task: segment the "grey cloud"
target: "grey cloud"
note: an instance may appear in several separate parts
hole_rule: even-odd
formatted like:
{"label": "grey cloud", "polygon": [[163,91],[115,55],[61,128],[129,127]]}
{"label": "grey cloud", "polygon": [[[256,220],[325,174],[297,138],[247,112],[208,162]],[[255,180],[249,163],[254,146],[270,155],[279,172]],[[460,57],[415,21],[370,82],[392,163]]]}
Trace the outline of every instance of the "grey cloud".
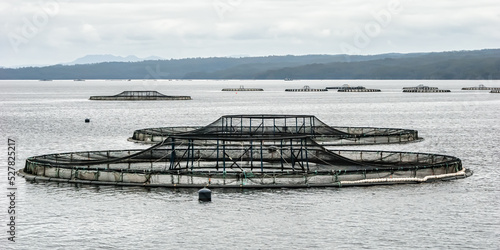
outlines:
{"label": "grey cloud", "polygon": [[[359,49],[360,53],[410,52],[421,51],[464,49],[478,49],[486,47],[498,47],[500,20],[500,4],[497,0],[461,1],[416,1],[402,0],[372,1],[366,0],[344,1],[314,0],[310,1],[260,0],[205,0],[128,2],[87,0],[81,1],[61,1],[56,14],[48,16],[48,20],[34,36],[26,38],[21,33],[26,21],[44,13],[40,3],[49,3],[57,0],[28,1],[11,1],[0,4],[0,20],[3,24],[0,29],[4,37],[0,41],[0,54],[5,55],[0,64],[4,66],[23,64],[29,62],[50,64],[73,60],[86,54],[106,53],[105,54],[146,56],[155,55],[166,58],[220,56],[236,54],[257,55],[326,53],[331,54],[342,53],[341,44],[355,44],[355,37],[367,32],[367,27],[373,29],[368,43]],[[378,14],[387,12],[391,3],[400,3],[400,12],[391,14],[388,24],[379,23]],[[10,34],[16,34],[22,38],[14,48]],[[435,43],[428,42],[430,36]]]}

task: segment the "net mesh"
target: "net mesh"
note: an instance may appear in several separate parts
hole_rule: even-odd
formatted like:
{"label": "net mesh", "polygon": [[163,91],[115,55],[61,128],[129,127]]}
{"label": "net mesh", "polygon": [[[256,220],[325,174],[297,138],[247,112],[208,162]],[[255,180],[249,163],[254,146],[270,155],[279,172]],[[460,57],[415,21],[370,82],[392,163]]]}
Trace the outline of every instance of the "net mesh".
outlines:
{"label": "net mesh", "polygon": [[358,185],[357,182],[369,183],[417,181],[415,178],[448,178],[450,174],[462,174],[464,170],[460,161],[457,157],[435,154],[408,152],[349,150],[330,150],[325,147],[325,143],[346,138],[352,139],[354,135],[362,135],[375,141],[390,136],[396,129],[343,128],[330,127],[313,116],[301,116],[250,115],[246,116],[225,116],[204,127],[172,127],[169,131],[173,133],[159,143],[147,149],[75,152],[35,156],[27,159],[23,172],[35,176],[41,176],[50,180],[66,180],[74,182],[95,182],[107,184],[141,183],[145,185],[174,186],[194,186],[215,185],[228,187],[246,185],[276,187],[345,185]]}
{"label": "net mesh", "polygon": [[229,115],[221,117],[215,121],[204,127],[175,127],[153,128],[136,130],[131,140],[135,141],[152,142],[160,142],[172,135],[183,134],[212,135],[237,135],[250,137],[263,135],[272,136],[295,135],[308,135],[315,139],[319,144],[326,145],[353,145],[368,144],[399,143],[419,140],[418,133],[416,130],[393,128],[357,127],[334,127],[326,124],[314,116],[310,115]]}
{"label": "net mesh", "polygon": [[327,173],[338,171],[362,171],[401,170],[438,167],[444,164],[453,165],[461,169],[460,159],[449,156],[420,153],[379,151],[328,150],[307,136],[262,136],[250,138],[243,136],[224,136],[214,137],[186,135],[171,136],[163,142],[145,150],[92,151],[57,154],[53,154],[29,158],[28,161],[37,164],[66,167],[80,167],[90,169],[95,168],[124,171],[185,172],[241,173],[245,172],[266,173],[274,172]]}

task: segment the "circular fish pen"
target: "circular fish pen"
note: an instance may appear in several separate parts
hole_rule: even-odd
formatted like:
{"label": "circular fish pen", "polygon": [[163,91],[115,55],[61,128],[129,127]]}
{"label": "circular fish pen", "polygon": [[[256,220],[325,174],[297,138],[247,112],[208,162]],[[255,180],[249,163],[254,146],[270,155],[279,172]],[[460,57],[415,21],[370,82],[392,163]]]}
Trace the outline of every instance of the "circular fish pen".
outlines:
{"label": "circular fish pen", "polygon": [[438,90],[438,87],[434,87],[426,86],[422,84],[420,84],[414,87],[403,87],[403,90]]}
{"label": "circular fish pen", "polygon": [[332,89],[338,89],[336,90],[341,89],[366,89],[366,88],[362,86],[358,86],[352,87],[348,84],[343,84],[342,86],[330,87],[326,87],[327,90]]}
{"label": "circular fish pen", "polygon": [[311,88],[310,86],[306,85],[302,88],[298,89],[285,89],[286,92],[320,92],[329,91],[325,88],[326,89]]}
{"label": "circular fish pen", "polygon": [[193,134],[210,134],[217,135],[232,134],[241,135],[245,134],[250,135],[265,135],[272,136],[285,134],[302,135],[308,135],[318,143],[324,146],[363,145],[413,142],[421,140],[418,135],[418,131],[409,129],[391,128],[330,126],[313,115],[286,115],[256,114],[254,115],[226,115],[221,117],[207,126],[190,126],[147,128],[134,131],[130,141],[145,143],[159,143],[166,139],[170,136],[188,133]]}
{"label": "circular fish pen", "polygon": [[463,87],[462,90],[495,90],[500,91],[500,88],[498,87],[486,87],[486,86],[482,84],[478,84],[480,85],[476,87]]}
{"label": "circular fish pen", "polygon": [[233,92],[246,91],[265,91],[261,88],[246,88],[242,85],[238,88],[223,88],[222,91],[229,91]]}
{"label": "circular fish pen", "polygon": [[434,89],[428,90],[430,89],[415,89],[411,90],[403,90],[403,92],[408,93],[444,93],[451,92],[451,90]]}
{"label": "circular fish pen", "polygon": [[191,96],[168,96],[163,94],[156,91],[124,91],[121,93],[116,95],[110,96],[91,96],[88,100],[107,101],[141,101],[146,100],[144,101],[159,100],[191,100]]}
{"label": "circular fish pen", "polygon": [[352,88],[348,89],[338,89],[337,92],[381,92],[381,90],[379,89],[369,89],[363,88],[365,89],[359,89]]}
{"label": "circular fish pen", "polygon": [[254,188],[272,188],[337,187],[389,184],[416,183],[463,178],[473,174],[462,166],[461,160],[452,156],[425,153],[381,151],[343,150],[329,150],[316,142],[306,135],[293,135],[289,134],[275,135],[212,135],[187,134],[171,136],[160,143],[144,150],[122,150],[75,152],[43,155],[28,158],[24,169],[19,174],[31,181],[50,181],[70,183],[156,187],[169,187]]}
{"label": "circular fish pen", "polygon": [[433,87],[425,86],[422,84],[419,85],[415,87],[405,87],[403,88],[403,92],[408,93],[440,93],[451,92],[451,90],[446,90],[438,89],[437,87]]}

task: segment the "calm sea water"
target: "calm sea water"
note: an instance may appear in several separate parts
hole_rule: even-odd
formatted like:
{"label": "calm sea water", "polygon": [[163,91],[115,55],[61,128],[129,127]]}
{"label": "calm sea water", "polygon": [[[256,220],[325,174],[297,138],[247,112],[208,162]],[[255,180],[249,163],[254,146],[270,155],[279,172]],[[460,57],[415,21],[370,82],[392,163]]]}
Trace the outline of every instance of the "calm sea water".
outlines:
{"label": "calm sea water", "polygon": [[[500,81],[304,81],[64,81],[0,81],[0,193],[0,249],[291,249],[428,249],[499,249],[500,243],[500,137],[500,94],[491,94],[486,91],[460,91],[461,87],[483,85],[500,88]],[[214,190],[211,203],[198,203],[196,190],[149,189],[129,187],[106,187],[49,183],[28,183],[19,176],[16,180],[16,243],[8,241],[7,139],[15,138],[18,169],[23,168],[26,157],[57,152],[141,148],[147,147],[126,141],[137,128],[189,125],[205,125],[225,114],[258,114],[313,114],[329,125],[350,126],[399,127],[418,130],[425,141],[399,145],[359,146],[355,148],[442,153],[460,157],[465,167],[473,170],[475,175],[466,179],[438,183],[334,189],[330,188],[295,190],[291,189],[239,190]],[[190,95],[194,99],[189,101],[134,102],[99,102],[87,100],[92,95],[113,95],[125,90],[156,90],[168,95]],[[322,93],[284,93],[285,88],[340,86],[345,83],[383,89],[381,93],[339,93],[331,91]],[[401,88],[421,84],[451,89],[451,93],[416,94],[402,93]],[[265,92],[220,92],[223,87],[263,87]],[[84,123],[85,118],[91,119],[91,123]]]}

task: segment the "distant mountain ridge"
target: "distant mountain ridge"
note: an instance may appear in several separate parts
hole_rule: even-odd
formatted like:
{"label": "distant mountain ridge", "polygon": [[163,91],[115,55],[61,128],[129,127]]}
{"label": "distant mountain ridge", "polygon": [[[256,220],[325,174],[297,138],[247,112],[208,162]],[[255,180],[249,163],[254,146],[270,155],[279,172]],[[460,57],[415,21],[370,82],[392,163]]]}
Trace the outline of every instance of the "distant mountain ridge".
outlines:
{"label": "distant mountain ridge", "polygon": [[88,64],[98,63],[109,62],[136,62],[148,60],[162,60],[163,58],[155,56],[152,56],[144,58],[140,58],[134,55],[130,55],[125,57],[112,55],[110,54],[104,54],[102,55],[87,55],[83,57],[77,59],[71,62],[67,63],[63,63],[63,65],[67,65]]}
{"label": "distant mountain ridge", "polygon": [[375,55],[323,55],[244,57],[238,58],[228,57],[194,58],[162,60],[144,60],[136,62],[107,62],[87,64],[63,65],[56,65],[44,67],[29,67],[14,69],[0,68],[0,79],[169,79],[314,79],[500,79],[500,49],[485,49],[482,50],[400,54],[394,53]]}

